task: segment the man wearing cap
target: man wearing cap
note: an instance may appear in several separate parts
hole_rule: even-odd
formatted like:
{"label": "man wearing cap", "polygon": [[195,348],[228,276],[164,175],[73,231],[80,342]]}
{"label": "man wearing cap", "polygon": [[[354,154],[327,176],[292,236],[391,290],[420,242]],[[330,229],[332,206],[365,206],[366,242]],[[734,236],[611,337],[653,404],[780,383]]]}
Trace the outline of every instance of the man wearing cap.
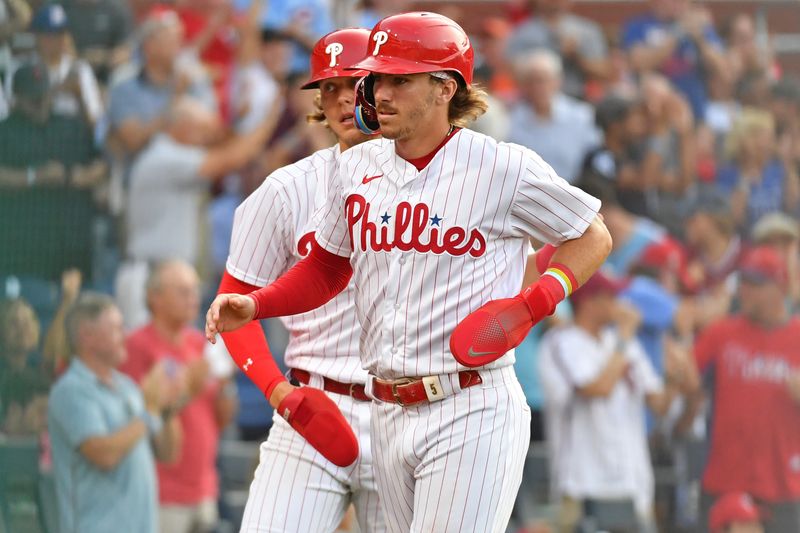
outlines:
{"label": "man wearing cap", "polygon": [[94,144],[92,128],[83,119],[51,113],[51,91],[45,66],[38,63],[17,70],[12,83],[14,103],[9,117],[0,122],[0,250],[0,271],[57,280],[67,268],[80,268],[87,277],[91,273],[92,225],[95,211],[91,188],[103,182],[107,174],[106,166]]}
{"label": "man wearing cap", "polygon": [[68,19],[62,6],[57,4],[43,5],[35,14],[30,27],[36,38],[36,54],[31,63],[23,65],[8,80],[12,88],[14,78],[26,70],[41,68],[48,82],[50,93],[50,111],[55,114],[70,117],[80,117],[93,126],[99,119],[103,111],[103,107],[98,85],[90,66],[82,60],[77,60],[68,53]]}
{"label": "man wearing cap", "polygon": [[653,525],[654,479],[648,450],[644,414],[646,405],[659,416],[665,414],[679,390],[675,385],[687,377],[689,365],[682,361],[671,361],[665,384],[657,374],[636,337],[641,318],[635,310],[616,298],[624,284],[602,273],[595,273],[571,298],[575,314],[574,324],[549,331],[542,340],[539,364],[540,377],[544,388],[547,431],[555,488],[561,500],[559,531],[572,532],[593,503],[608,500],[628,500],[642,529]]}
{"label": "man wearing cap", "polygon": [[709,524],[710,533],[763,533],[764,529],[761,523],[762,514],[751,497],[747,493],[733,492],[725,495],[718,499],[710,511]]}
{"label": "man wearing cap", "polygon": [[789,290],[793,305],[797,305],[800,300],[800,226],[795,218],[781,212],[774,212],[763,216],[756,223],[752,232],[752,240],[754,244],[768,246],[776,250],[785,260],[787,267]]}
{"label": "man wearing cap", "polygon": [[786,304],[787,273],[785,264],[778,253],[768,247],[758,247],[746,254],[739,267],[740,314],[721,319],[704,330],[695,343],[695,358],[699,370],[712,378],[712,425],[709,460],[703,478],[703,507],[707,510],[715,497],[731,491],[746,491],[771,511],[764,525],[766,533],[800,532],[800,349],[796,341],[800,336],[800,319],[789,314]]}

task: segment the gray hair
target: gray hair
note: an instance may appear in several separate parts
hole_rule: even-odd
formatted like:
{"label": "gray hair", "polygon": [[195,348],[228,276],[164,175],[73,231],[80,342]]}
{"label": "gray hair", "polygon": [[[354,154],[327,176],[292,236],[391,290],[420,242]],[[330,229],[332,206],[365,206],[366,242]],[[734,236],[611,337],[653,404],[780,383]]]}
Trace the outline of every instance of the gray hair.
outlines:
{"label": "gray hair", "polygon": [[101,293],[89,291],[81,294],[66,312],[64,324],[68,346],[74,355],[77,351],[79,330],[84,323],[97,320],[106,310],[116,307],[115,301],[109,296]]}
{"label": "gray hair", "polygon": [[512,60],[512,67],[514,72],[518,75],[529,71],[540,66],[553,76],[560,79],[563,73],[563,66],[561,58],[551,50],[544,48],[538,48],[516,55]]}

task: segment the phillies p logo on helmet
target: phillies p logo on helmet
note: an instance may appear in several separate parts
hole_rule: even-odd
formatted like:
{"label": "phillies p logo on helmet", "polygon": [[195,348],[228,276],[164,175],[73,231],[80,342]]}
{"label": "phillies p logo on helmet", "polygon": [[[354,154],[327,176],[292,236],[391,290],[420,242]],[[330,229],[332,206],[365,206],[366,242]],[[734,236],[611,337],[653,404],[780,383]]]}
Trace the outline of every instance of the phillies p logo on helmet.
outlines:
{"label": "phillies p logo on helmet", "polygon": [[388,41],[388,33],[384,31],[377,31],[372,38],[375,42],[375,46],[372,55],[377,56],[379,52],[381,46]]}
{"label": "phillies p logo on helmet", "polygon": [[342,44],[337,42],[331,42],[325,49],[325,53],[330,56],[330,60],[329,67],[335,67],[338,62],[338,56],[342,53],[344,49]]}

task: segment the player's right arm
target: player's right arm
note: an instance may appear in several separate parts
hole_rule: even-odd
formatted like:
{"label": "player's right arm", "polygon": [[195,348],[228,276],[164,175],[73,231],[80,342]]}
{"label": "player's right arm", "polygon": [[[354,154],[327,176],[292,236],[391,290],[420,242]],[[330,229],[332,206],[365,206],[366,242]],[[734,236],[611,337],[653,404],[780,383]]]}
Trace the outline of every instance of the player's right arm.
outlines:
{"label": "player's right arm", "polygon": [[[275,175],[268,177],[235,211],[229,257],[217,294],[227,294],[235,302],[239,296],[249,294],[270,283],[289,267],[291,256],[291,247],[294,236],[290,205]],[[256,322],[249,322],[240,329],[223,333],[222,337],[228,351],[238,367],[261,391],[275,409],[291,388],[275,362],[260,324]]]}
{"label": "player's right arm", "polygon": [[[206,335],[213,343],[216,332],[220,332],[230,353],[239,367],[264,393],[278,413],[321,454],[335,464],[343,467],[352,464],[358,456],[358,443],[352,430],[335,404],[322,391],[309,387],[294,387],[286,381],[272,358],[262,330],[253,319],[290,314],[292,300],[303,301],[308,310],[317,307],[309,291],[328,289],[331,298],[346,287],[350,273],[341,288],[332,281],[327,288],[324,279],[332,270],[323,264],[320,271],[314,272],[315,258],[324,251],[315,245],[309,256],[272,284],[268,283],[287,269],[295,241],[289,202],[276,191],[268,179],[259,189],[259,199],[250,198],[237,210],[230,255],[219,293],[207,315]],[[263,309],[273,311],[272,315],[256,313],[256,304],[259,300]],[[340,263],[346,263],[344,270],[350,270],[347,258],[337,258]],[[260,289],[244,280],[269,286]],[[284,302],[284,308],[278,305],[278,301]]]}
{"label": "player's right arm", "polygon": [[334,174],[317,234],[318,241],[313,242],[310,254],[275,281],[263,288],[244,296],[237,294],[219,294],[209,308],[206,318],[206,336],[213,344],[217,333],[228,332],[240,328],[252,320],[292,315],[313,310],[325,304],[346,288],[353,273],[349,260],[351,249],[348,229],[343,215],[344,205],[340,175]]}

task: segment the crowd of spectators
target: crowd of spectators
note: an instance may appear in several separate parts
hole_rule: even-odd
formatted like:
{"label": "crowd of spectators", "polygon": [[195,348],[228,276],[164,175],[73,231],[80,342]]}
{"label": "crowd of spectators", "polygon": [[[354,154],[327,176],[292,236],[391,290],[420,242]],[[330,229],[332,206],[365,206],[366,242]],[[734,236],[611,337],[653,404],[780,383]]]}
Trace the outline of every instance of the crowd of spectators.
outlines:
{"label": "crowd of spectators", "polygon": [[[610,28],[577,14],[571,0],[514,0],[478,21],[458,2],[442,2],[448,14],[470,29],[476,56],[475,79],[488,90],[490,109],[473,128],[535,150],[565,179],[598,197],[615,246],[603,269],[517,350],[516,368],[533,413],[531,454],[512,526],[520,531],[707,531],[727,531],[733,525],[779,533],[800,531],[800,334],[800,83],[773,50],[766,21],[745,10],[723,19],[693,0],[641,0],[638,15]],[[8,439],[35,438],[42,468],[54,478],[60,522],[80,530],[156,532],[213,531],[218,524],[219,473],[216,464],[220,439],[235,419],[240,438],[262,438],[270,419],[264,400],[198,332],[198,311],[217,284],[227,257],[234,208],[272,171],[333,143],[330,133],[305,121],[315,94],[297,89],[306,80],[309,50],[317,38],[339,26],[373,26],[381,17],[414,7],[408,0],[0,0],[0,449]],[[281,335],[269,330],[270,345],[280,354]],[[530,488],[545,478],[545,495]],[[93,508],[74,507],[79,500],[96,502]]]}

